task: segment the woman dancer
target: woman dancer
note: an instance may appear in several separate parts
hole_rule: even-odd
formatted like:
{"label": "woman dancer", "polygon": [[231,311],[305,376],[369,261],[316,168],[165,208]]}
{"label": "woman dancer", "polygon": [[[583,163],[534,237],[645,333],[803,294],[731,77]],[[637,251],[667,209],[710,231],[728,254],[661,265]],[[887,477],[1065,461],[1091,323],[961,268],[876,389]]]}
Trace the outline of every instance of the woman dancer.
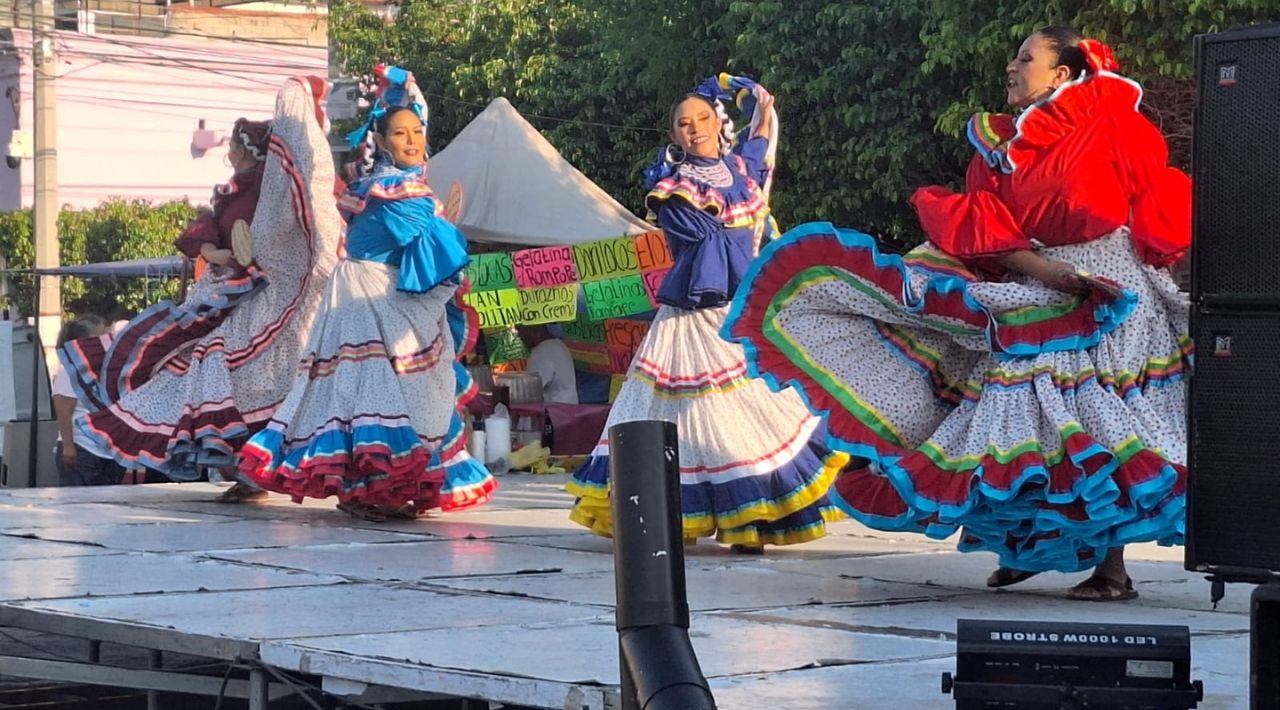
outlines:
{"label": "woman dancer", "polygon": [[378,67],[379,95],[364,127],[352,134],[353,146],[362,149],[353,180],[339,202],[348,222],[344,257],[337,266],[307,344],[291,392],[268,426],[246,445],[239,468],[264,488],[292,495],[292,499],[338,497],[340,509],[362,519],[382,521],[390,517],[412,518],[431,508],[454,510],[486,502],[497,485],[492,476],[466,453],[460,408],[474,393],[474,386],[458,359],[475,343],[474,311],[462,304],[463,270],[469,261],[464,236],[441,216],[441,206],[426,183],[427,129],[426,104],[411,73],[395,67]]}
{"label": "woman dancer", "polygon": [[[332,193],[334,178],[323,108],[328,85],[322,78],[306,77],[290,79],[278,93],[275,115],[269,124],[240,120],[234,127],[230,155],[236,170],[231,182],[214,193],[213,212],[196,221],[176,243],[188,255],[201,254],[212,264],[183,303],[161,302],[139,314],[99,352],[105,340],[87,339],[68,344],[61,352],[91,413],[76,422],[80,431],[127,468],[142,464],[178,481],[197,480],[201,466],[232,466],[239,446],[269,419],[288,391],[301,345],[319,304],[322,288],[335,261],[341,223]],[[261,497],[263,493],[243,484],[227,490],[220,500],[232,502]],[[239,246],[239,261],[233,259],[232,246]]]}
{"label": "woman dancer", "polygon": [[1190,363],[1186,303],[1167,271],[1190,244],[1190,181],[1169,167],[1162,135],[1137,111],[1142,89],[1121,75],[1110,48],[1065,28],[1048,28],[1028,36],[1007,68],[1008,102],[1021,116],[976,115],[968,127],[975,149],[964,194],[928,186],[912,198],[930,242],[903,258],[881,254],[868,236],[820,224],[802,225],[771,246],[750,273],[726,327],[726,335],[748,345],[756,374],[778,386],[795,385],[826,419],[835,446],[871,461],[868,467],[842,474],[832,489],[838,505],[874,528],[918,531],[942,539],[963,528],[960,549],[995,551],[1002,564],[987,585],[1006,586],[1045,570],[1094,572],[1068,593],[1075,600],[1121,600],[1137,596],[1123,562],[1123,545],[1144,541],[1181,543],[1184,530],[1185,442],[1183,375]]}
{"label": "woman dancer", "polygon": [[[657,294],[662,305],[631,366],[596,450],[567,486],[578,497],[571,519],[604,536],[612,533],[609,503],[608,428],[623,422],[651,419],[675,422],[678,426],[683,528],[686,539],[715,535],[741,553],[760,553],[765,544],[794,544],[823,537],[826,521],[841,517],[825,498],[826,489],[848,458],[825,449],[823,427],[793,392],[775,393],[748,378],[743,348],[723,341],[719,334],[729,302],[761,244],[776,236],[767,201],[778,131],[772,96],[754,81],[723,75],[706,81],[672,107],[670,129],[673,143],[646,175],[649,216],[665,233],[675,262]],[[722,101],[736,97],[752,123],[737,142]]]}

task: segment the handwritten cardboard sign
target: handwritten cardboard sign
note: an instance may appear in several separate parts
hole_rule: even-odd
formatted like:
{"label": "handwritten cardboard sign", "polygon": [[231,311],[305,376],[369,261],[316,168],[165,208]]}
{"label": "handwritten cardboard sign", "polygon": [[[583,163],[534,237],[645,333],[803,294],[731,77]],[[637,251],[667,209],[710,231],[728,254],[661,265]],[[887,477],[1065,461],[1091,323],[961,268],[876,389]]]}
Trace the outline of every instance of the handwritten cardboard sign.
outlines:
{"label": "handwritten cardboard sign", "polygon": [[574,320],[577,316],[578,306],[578,287],[576,283],[567,285],[544,288],[519,289],[520,322],[527,324],[539,324]]}
{"label": "handwritten cardboard sign", "polygon": [[647,321],[635,319],[611,319],[604,321],[605,337],[606,344],[611,347],[637,349],[648,333],[651,324]]}
{"label": "handwritten cardboard sign", "polygon": [[641,274],[653,309],[660,305],[658,301],[658,294],[667,275],[671,269],[663,269],[661,270],[646,271]]}
{"label": "handwritten cardboard sign", "polygon": [[583,288],[588,312],[591,318],[599,320],[643,313],[652,308],[650,298],[641,275],[635,274],[605,280],[584,283]]}
{"label": "handwritten cardboard sign", "polygon": [[637,267],[641,272],[645,271],[669,269],[673,263],[672,257],[664,233],[660,230],[643,233],[633,237],[637,261]]}
{"label": "handwritten cardboard sign", "polygon": [[573,251],[579,279],[584,282],[596,281],[639,272],[634,239],[628,236],[615,239],[604,240],[574,245]]}
{"label": "handwritten cardboard sign", "polygon": [[503,328],[517,323],[520,318],[520,299],[519,292],[514,287],[498,290],[492,290],[469,293],[464,296],[464,301],[478,312],[481,330]]}
{"label": "handwritten cardboard sign", "polygon": [[490,291],[516,288],[515,273],[510,254],[504,253],[472,254],[471,261],[466,270],[466,274],[471,283],[472,292]]}
{"label": "handwritten cardboard sign", "polygon": [[564,323],[561,327],[567,340],[589,343],[604,344],[606,341],[605,328],[602,322],[592,320],[580,311],[578,318],[572,322]]}
{"label": "handwritten cardboard sign", "polygon": [[636,352],[635,348],[624,348],[611,346],[607,346],[610,371],[615,374],[625,374],[629,369]]}
{"label": "handwritten cardboard sign", "polygon": [[578,274],[574,259],[574,248],[566,245],[523,250],[515,252],[511,256],[515,271],[516,281],[520,288],[538,288],[565,285],[578,281]]}

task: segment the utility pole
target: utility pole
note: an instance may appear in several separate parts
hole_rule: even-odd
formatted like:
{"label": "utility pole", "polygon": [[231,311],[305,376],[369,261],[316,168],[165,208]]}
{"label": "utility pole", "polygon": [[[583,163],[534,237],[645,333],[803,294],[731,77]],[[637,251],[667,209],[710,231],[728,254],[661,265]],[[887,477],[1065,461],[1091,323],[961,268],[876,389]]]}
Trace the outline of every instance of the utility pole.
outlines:
{"label": "utility pole", "polygon": [[[56,99],[56,64],[54,54],[54,0],[32,0],[33,73],[34,193],[33,235],[35,250],[35,266],[39,269],[59,267],[59,244],[57,230],[59,206],[58,197]],[[40,337],[49,371],[54,372],[53,351],[61,319],[60,279],[53,276],[38,276],[36,330]]]}

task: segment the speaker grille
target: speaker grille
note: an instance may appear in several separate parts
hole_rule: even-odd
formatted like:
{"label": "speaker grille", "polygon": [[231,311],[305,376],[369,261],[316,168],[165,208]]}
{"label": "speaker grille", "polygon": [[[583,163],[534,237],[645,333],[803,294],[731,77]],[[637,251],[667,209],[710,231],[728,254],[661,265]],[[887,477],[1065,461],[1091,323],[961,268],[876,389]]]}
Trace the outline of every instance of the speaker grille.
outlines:
{"label": "speaker grille", "polygon": [[1191,389],[1189,507],[1187,560],[1191,565],[1231,566],[1280,571],[1280,376],[1276,366],[1280,353],[1280,316],[1273,314],[1200,314],[1196,317],[1196,367]]}
{"label": "speaker grille", "polygon": [[1230,34],[1211,37],[1200,43],[1199,100],[1194,152],[1195,236],[1193,250],[1199,293],[1208,296],[1221,295],[1280,299],[1280,129],[1276,128],[1280,110],[1280,29],[1267,36],[1250,35],[1245,39],[1230,39]]}

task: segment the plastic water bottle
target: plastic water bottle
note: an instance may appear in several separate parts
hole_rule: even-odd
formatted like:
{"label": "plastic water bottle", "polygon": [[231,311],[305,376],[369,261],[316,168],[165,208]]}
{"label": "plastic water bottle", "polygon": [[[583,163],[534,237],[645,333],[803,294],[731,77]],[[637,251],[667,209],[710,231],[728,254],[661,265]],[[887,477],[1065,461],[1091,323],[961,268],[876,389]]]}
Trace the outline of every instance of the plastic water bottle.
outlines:
{"label": "plastic water bottle", "polygon": [[484,419],[478,416],[475,418],[468,445],[468,451],[472,458],[483,465],[486,461],[486,432]]}
{"label": "plastic water bottle", "polygon": [[485,453],[485,462],[492,473],[498,474],[506,473],[510,468],[511,444],[511,421],[506,405],[499,403],[495,408],[493,414],[486,420]]}

